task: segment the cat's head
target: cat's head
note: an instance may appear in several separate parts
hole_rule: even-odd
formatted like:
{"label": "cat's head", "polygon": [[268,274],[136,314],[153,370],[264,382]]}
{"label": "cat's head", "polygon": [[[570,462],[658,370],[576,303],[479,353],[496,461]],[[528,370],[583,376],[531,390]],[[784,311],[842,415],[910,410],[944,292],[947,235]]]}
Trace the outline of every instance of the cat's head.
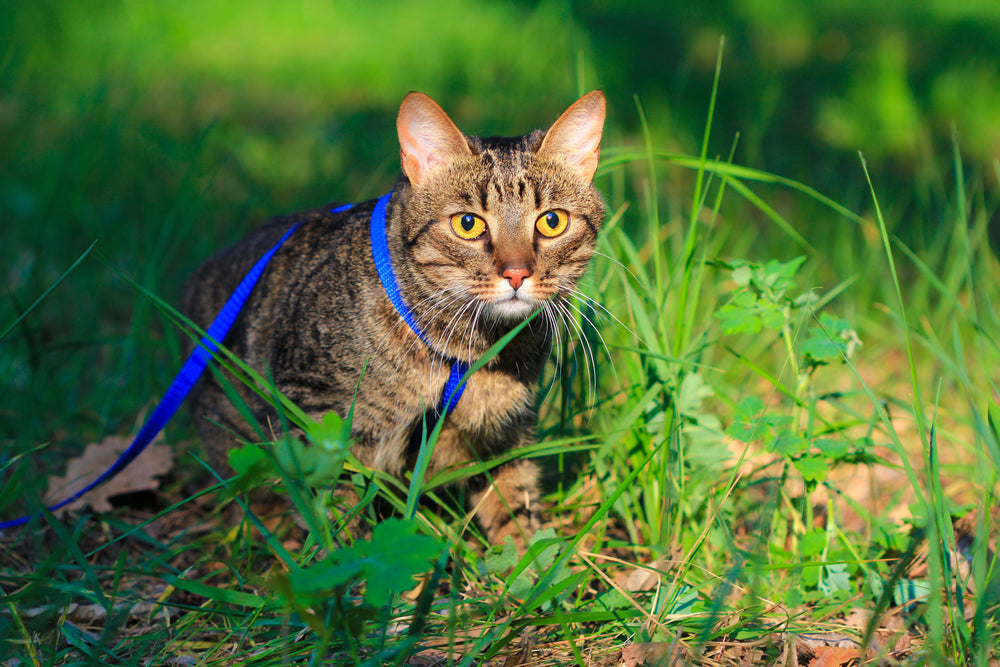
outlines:
{"label": "cat's head", "polygon": [[505,321],[522,320],[543,304],[570,295],[593,253],[605,208],[591,181],[597,168],[605,111],[605,97],[599,90],[580,98],[562,114],[548,130],[513,138],[478,138],[464,135],[434,101],[420,93],[411,93],[403,100],[397,122],[403,171],[408,182],[404,202],[402,239],[407,247],[415,291],[443,312],[461,309],[471,317]]}

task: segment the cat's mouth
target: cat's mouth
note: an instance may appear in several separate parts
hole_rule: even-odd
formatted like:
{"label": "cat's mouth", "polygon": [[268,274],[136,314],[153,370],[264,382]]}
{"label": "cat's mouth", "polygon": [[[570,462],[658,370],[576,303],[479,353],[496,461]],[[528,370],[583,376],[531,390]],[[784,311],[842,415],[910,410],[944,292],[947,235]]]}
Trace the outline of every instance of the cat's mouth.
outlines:
{"label": "cat's mouth", "polygon": [[494,301],[490,305],[490,310],[496,316],[503,319],[514,320],[520,321],[527,317],[537,309],[539,305],[536,300],[519,293],[519,291],[513,291]]}

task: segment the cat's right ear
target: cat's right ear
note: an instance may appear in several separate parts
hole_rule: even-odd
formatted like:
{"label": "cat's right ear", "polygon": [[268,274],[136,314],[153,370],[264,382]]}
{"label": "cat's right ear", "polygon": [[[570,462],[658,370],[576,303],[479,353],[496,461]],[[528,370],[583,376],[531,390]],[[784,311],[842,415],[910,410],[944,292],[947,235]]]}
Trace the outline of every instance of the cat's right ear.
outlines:
{"label": "cat's right ear", "polygon": [[421,186],[426,180],[427,174],[436,167],[447,164],[457,157],[471,155],[471,151],[463,133],[459,130],[439,105],[426,95],[418,92],[411,92],[403,99],[397,120],[402,170],[414,186]]}

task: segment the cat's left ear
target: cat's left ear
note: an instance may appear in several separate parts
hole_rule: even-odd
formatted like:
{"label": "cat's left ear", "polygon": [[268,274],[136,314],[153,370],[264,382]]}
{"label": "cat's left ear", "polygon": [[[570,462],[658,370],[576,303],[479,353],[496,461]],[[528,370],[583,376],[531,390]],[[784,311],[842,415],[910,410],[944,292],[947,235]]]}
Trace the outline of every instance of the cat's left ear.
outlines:
{"label": "cat's left ear", "polygon": [[600,144],[606,112],[606,100],[602,92],[598,90],[589,93],[578,100],[565,111],[548,130],[538,151],[538,155],[551,154],[558,155],[577,169],[580,176],[588,181],[592,179],[598,165]]}
{"label": "cat's left ear", "polygon": [[463,133],[459,130],[437,103],[423,93],[411,92],[403,99],[397,119],[397,129],[400,143],[401,163],[403,171],[414,186],[420,186],[426,179],[428,172],[438,166],[445,165],[457,157],[471,155],[471,151]]}

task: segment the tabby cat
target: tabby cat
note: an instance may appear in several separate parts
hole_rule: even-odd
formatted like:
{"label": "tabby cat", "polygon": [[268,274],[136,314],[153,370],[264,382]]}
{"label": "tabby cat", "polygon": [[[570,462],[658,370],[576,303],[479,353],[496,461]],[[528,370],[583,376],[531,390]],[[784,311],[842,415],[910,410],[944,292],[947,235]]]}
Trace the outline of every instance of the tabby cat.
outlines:
{"label": "tabby cat", "polygon": [[[397,121],[403,171],[386,202],[371,201],[351,207],[323,208],[272,219],[240,242],[205,262],[186,284],[182,308],[198,325],[207,326],[250,267],[296,223],[301,223],[271,261],[224,342],[228,348],[274,382],[283,394],[316,419],[332,410],[346,417],[353,404],[352,451],[362,463],[397,476],[414,463],[426,416],[447,415],[428,472],[497,455],[532,442],[535,423],[535,386],[550,351],[557,321],[569,312],[567,302],[593,253],[606,208],[591,181],[597,166],[605,112],[604,94],[595,90],[572,104],[549,129],[514,138],[481,138],[464,135],[432,99],[415,91],[403,99]],[[465,483],[488,540],[496,544],[510,534],[518,543],[535,532],[539,522],[538,471],[533,461],[515,459],[491,471],[492,485],[480,476]],[[237,444],[236,433],[252,440],[252,432],[213,377],[205,375],[189,399],[212,461],[225,469],[225,452]],[[544,309],[487,365],[472,376],[450,413],[442,407],[442,392],[454,363],[469,364],[540,307]],[[414,325],[408,325],[386,291],[373,258],[373,234],[384,234],[391,271]],[[277,424],[265,405],[247,391],[245,398],[263,424]],[[372,226],[373,213],[384,216],[384,225]]]}

